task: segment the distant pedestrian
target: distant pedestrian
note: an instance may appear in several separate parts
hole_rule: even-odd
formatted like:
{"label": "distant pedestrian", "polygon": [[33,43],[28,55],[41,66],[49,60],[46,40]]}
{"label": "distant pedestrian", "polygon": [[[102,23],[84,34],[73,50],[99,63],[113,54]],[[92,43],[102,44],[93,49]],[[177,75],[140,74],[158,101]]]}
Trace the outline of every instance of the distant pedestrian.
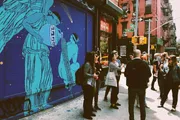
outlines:
{"label": "distant pedestrian", "polygon": [[173,56],[170,56],[169,61],[169,70],[166,77],[167,77],[166,82],[165,80],[164,94],[163,94],[161,102],[159,107],[163,107],[165,102],[166,102],[169,91],[172,90],[172,94],[173,100],[171,112],[172,110],[173,112],[176,111],[176,108],[178,100],[178,90],[179,92],[178,88],[179,90],[178,86],[180,85],[180,69],[178,65],[177,64],[177,59],[175,55],[171,55]]}
{"label": "distant pedestrian", "polygon": [[84,118],[88,119],[92,119],[91,115],[92,116],[97,116],[93,113],[93,109],[92,105],[94,93],[95,85],[95,80],[98,80],[98,76],[95,72],[95,52],[88,52],[86,55],[84,67],[84,78],[85,80],[83,85],[82,86],[84,97],[84,101],[83,105],[84,111]]}
{"label": "distant pedestrian", "polygon": [[151,73],[150,69],[148,65],[145,61],[141,60],[140,55],[141,57],[141,51],[137,49],[134,52],[134,59],[129,62],[126,67],[125,72],[125,76],[127,79],[128,92],[129,114],[129,120],[134,120],[134,106],[136,95],[138,95],[140,104],[140,106],[141,120],[145,120],[146,116],[145,105],[145,93],[147,86],[147,84],[151,75]]}
{"label": "distant pedestrian", "polygon": [[152,70],[153,75],[153,79],[151,85],[151,90],[156,91],[157,91],[154,86],[155,83],[158,78],[158,74],[160,62],[160,53],[156,53],[154,54],[153,67],[153,72]]}
{"label": "distant pedestrian", "polygon": [[168,58],[167,60],[168,57],[167,52],[166,54],[165,52],[161,54],[161,62],[159,66],[158,77],[158,82],[160,90],[160,96],[161,100],[164,93],[164,89],[166,78],[166,76],[169,70],[168,63]]}

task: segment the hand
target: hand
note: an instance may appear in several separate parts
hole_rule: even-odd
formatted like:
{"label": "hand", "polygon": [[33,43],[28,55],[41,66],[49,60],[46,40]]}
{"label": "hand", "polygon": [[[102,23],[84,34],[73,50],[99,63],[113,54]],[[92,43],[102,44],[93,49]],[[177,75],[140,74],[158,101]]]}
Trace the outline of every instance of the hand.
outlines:
{"label": "hand", "polygon": [[121,67],[122,67],[126,66],[122,63]]}
{"label": "hand", "polygon": [[96,81],[98,79],[98,75],[94,73],[93,77]]}

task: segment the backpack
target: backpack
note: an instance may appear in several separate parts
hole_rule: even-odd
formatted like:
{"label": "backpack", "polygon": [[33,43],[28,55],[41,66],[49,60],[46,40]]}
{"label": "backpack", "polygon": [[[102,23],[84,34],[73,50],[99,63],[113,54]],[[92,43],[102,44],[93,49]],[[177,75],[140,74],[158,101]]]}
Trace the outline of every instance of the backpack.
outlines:
{"label": "backpack", "polygon": [[84,65],[82,65],[76,72],[75,74],[76,82],[77,85],[83,85],[84,81]]}

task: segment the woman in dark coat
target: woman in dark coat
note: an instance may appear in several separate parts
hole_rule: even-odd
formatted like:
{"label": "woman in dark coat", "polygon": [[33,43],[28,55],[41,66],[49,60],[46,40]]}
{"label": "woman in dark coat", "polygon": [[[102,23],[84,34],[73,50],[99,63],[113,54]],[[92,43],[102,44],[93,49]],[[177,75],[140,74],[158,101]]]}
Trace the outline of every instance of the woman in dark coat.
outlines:
{"label": "woman in dark coat", "polygon": [[179,89],[178,91],[179,88],[178,87],[180,83],[180,69],[178,65],[177,64],[177,60],[175,55],[171,55],[168,62],[169,62],[169,71],[167,75],[167,78],[165,82],[165,88],[163,96],[161,100],[160,106],[158,107],[163,107],[165,102],[166,102],[169,91],[172,90],[173,100],[172,107],[171,111],[176,111],[176,108],[178,100],[178,93]]}
{"label": "woman in dark coat", "polygon": [[93,112],[92,104],[94,93],[95,86],[96,82],[97,79],[98,81],[98,76],[95,72],[95,52],[88,52],[86,55],[84,67],[84,82],[82,86],[84,97],[84,104],[83,102],[84,113],[83,117],[87,119],[92,119],[92,116],[96,116]]}

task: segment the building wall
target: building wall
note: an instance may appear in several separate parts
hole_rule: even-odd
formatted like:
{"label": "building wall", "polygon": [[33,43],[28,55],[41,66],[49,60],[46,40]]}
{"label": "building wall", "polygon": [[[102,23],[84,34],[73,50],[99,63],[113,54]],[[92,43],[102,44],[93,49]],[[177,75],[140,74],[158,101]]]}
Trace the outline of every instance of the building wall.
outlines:
{"label": "building wall", "polygon": [[[167,29],[164,29],[165,26],[161,27],[160,26],[164,23],[172,19],[172,10],[171,5],[168,4],[170,3],[165,3],[164,0],[150,0],[152,1],[151,8],[151,12],[150,14],[146,14],[145,4],[145,0],[139,0],[139,7],[138,5],[139,13],[139,18],[143,18],[145,20],[151,19],[151,44],[155,45],[157,49],[154,50],[157,52],[163,52],[164,50],[164,46],[171,46],[171,41],[175,39],[175,29],[169,29],[171,25],[168,25]],[[127,29],[131,29],[131,24],[135,24],[136,23],[131,20],[135,19],[135,14],[133,17],[133,13],[137,12],[135,11],[137,10],[133,9],[133,1],[135,0],[122,0],[118,2],[120,3],[119,4],[123,9],[123,4],[127,3],[127,9],[131,12],[127,14],[127,17],[123,18],[123,16],[120,17],[118,26],[117,27],[119,38],[119,40],[126,39],[131,39],[134,34],[134,32],[133,31],[129,32],[126,33],[128,34],[121,34],[123,33],[122,28],[122,24],[123,22],[127,22]],[[138,24],[138,36],[145,36],[147,37],[148,35],[145,31],[146,22],[144,21],[139,21]],[[168,15],[165,15],[163,12],[163,6],[168,6]],[[153,29],[158,28],[155,30]]]}
{"label": "building wall", "polygon": [[[152,0],[152,5],[151,9],[152,13],[150,14],[145,14],[145,0],[140,0],[139,3],[139,18],[148,19],[148,18],[152,18],[151,26],[151,30],[152,30],[157,27],[157,21],[156,23],[157,13],[157,5],[156,0]],[[119,20],[118,30],[119,38],[123,37],[122,36],[122,24],[120,23],[124,22],[128,22],[127,28],[129,29],[130,27],[131,22],[132,24],[132,19],[136,17],[134,16],[133,18],[133,12],[134,14],[135,10],[133,10],[133,3],[132,1],[134,0],[121,0],[120,3],[121,8],[123,3],[128,3],[127,5],[130,11],[130,14],[127,15],[128,17],[124,19],[121,16]],[[145,34],[145,21],[141,21],[143,22],[138,22],[138,35],[140,36],[144,36]],[[133,34],[131,31],[131,33],[127,33],[127,37],[130,38],[134,35]],[[152,32],[152,35],[155,36],[157,35],[157,31],[155,30],[156,31]]]}

